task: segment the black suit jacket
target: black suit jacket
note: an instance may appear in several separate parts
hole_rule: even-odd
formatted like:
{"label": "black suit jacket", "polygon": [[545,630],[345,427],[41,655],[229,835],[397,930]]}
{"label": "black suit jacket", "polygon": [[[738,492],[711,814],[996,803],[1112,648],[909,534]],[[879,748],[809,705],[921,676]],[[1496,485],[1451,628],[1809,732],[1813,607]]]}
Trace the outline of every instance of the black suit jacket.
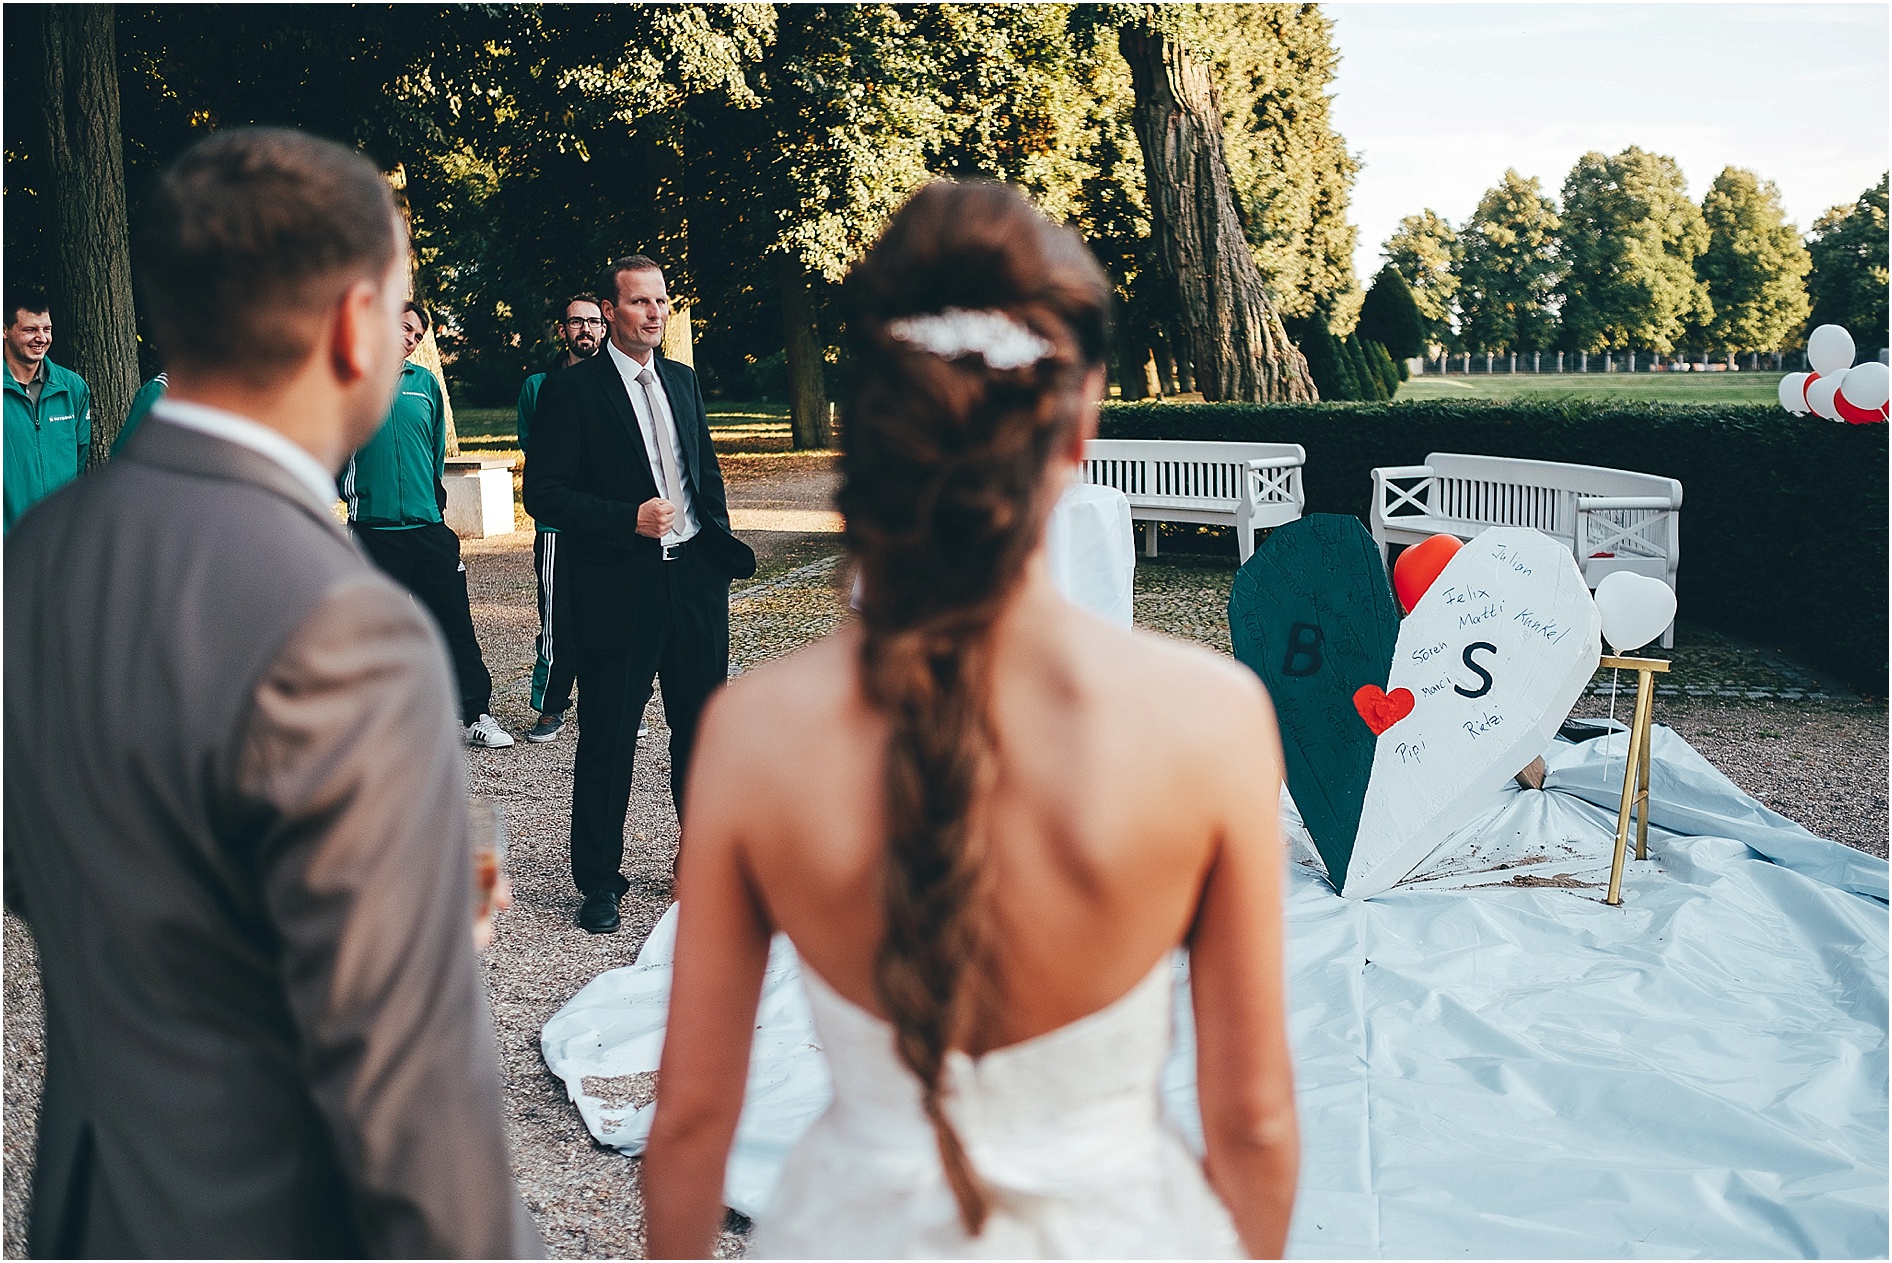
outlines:
{"label": "black suit jacket", "polygon": [[[608,349],[583,362],[546,378],[538,402],[524,477],[524,504],[529,515],[561,531],[561,547],[568,550],[578,638],[593,647],[624,647],[629,644],[632,604],[643,587],[662,582],[660,543],[636,532],[637,506],[659,495],[632,403]],[[756,566],[754,552],[731,533],[725,490],[712,444],[696,374],[689,367],[657,356],[652,360],[678,430],[688,487],[700,530],[692,543],[713,569],[733,579],[753,576]]]}

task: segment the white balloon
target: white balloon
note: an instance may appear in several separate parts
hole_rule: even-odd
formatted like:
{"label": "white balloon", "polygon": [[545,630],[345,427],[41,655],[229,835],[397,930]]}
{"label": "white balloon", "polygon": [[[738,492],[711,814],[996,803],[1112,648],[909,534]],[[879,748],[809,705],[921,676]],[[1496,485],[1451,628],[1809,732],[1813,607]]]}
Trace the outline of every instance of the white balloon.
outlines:
{"label": "white balloon", "polygon": [[1832,400],[1842,380],[1842,374],[1817,376],[1807,388],[1806,397],[1807,404],[1815,414],[1829,420],[1841,420]]}
{"label": "white balloon", "polygon": [[1892,372],[1885,363],[1875,360],[1853,367],[1842,378],[1840,392],[1855,407],[1871,411],[1884,407],[1892,397]]}
{"label": "white balloon", "polygon": [[1601,619],[1603,637],[1618,654],[1633,652],[1660,636],[1673,620],[1678,605],[1673,590],[1663,580],[1627,571],[1617,571],[1606,576],[1595,590],[1594,597]]}
{"label": "white balloon", "polygon": [[1814,371],[1823,376],[1839,374],[1852,365],[1855,353],[1855,344],[1849,332],[1841,326],[1829,324],[1815,328],[1808,340],[1807,351],[1808,361]]}
{"label": "white balloon", "polygon": [[1778,385],[1778,397],[1783,408],[1796,415],[1804,415],[1808,410],[1805,400],[1806,380],[1810,374],[1803,372],[1797,372],[1783,376]]}

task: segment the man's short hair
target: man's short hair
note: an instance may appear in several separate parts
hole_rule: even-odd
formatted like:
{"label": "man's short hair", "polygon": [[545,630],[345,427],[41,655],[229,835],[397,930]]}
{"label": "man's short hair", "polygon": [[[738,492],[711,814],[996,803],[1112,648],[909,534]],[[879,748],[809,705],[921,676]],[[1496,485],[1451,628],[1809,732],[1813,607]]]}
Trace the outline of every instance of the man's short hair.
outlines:
{"label": "man's short hair", "polygon": [[424,333],[431,329],[431,314],[425,306],[415,301],[410,300],[405,303],[404,312],[411,312],[419,316]]}
{"label": "man's short hair", "polygon": [[626,272],[653,270],[661,271],[661,265],[649,257],[639,254],[618,258],[606,265],[601,275],[597,293],[608,296],[602,300],[615,305],[620,292],[619,276]]}
{"label": "man's short hair", "polygon": [[[587,303],[601,308],[602,304],[596,294],[589,292],[581,292],[572,295],[566,300],[561,308],[561,315],[569,310],[569,307],[575,303]],[[615,274],[613,274],[613,281],[615,284]]]}
{"label": "man's short hair", "polygon": [[50,314],[50,302],[46,291],[38,286],[24,285],[10,285],[6,288],[4,300],[6,304],[5,327],[12,328],[19,322],[21,312],[31,314]]}
{"label": "man's short hair", "polygon": [[351,284],[384,276],[401,247],[395,207],[388,184],[370,161],[338,143],[290,129],[245,127],[219,132],[190,147],[160,178],[140,224],[138,274],[155,343],[167,362],[236,372],[253,382],[271,382],[306,360],[335,304]]}

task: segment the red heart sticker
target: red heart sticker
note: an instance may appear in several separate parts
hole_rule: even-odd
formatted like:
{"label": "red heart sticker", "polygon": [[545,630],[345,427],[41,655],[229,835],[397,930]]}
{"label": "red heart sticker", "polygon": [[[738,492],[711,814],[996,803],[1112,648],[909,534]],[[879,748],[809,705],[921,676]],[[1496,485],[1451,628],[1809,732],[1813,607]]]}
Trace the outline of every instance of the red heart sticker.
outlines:
{"label": "red heart sticker", "polygon": [[1378,736],[1413,712],[1416,698],[1408,688],[1397,688],[1389,694],[1371,684],[1360,687],[1353,695],[1355,707],[1371,731]]}

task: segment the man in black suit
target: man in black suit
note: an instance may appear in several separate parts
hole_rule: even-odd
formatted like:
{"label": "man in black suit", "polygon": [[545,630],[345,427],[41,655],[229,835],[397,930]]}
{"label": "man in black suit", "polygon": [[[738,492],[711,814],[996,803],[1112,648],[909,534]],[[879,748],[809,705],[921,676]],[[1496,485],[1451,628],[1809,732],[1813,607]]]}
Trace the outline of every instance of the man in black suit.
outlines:
{"label": "man in black suit", "polygon": [[559,530],[569,554],[581,692],[570,839],[573,879],[583,898],[577,924],[592,934],[619,928],[618,903],[629,885],[620,870],[639,719],[659,677],[671,736],[671,788],[680,819],[690,754],[701,709],[728,670],[728,584],[755,573],[755,554],[730,531],[725,493],[695,373],[657,354],[670,313],[667,291],[659,264],[640,254],[609,264],[597,290],[610,331],[604,351],[545,380],[523,482],[527,513]]}

